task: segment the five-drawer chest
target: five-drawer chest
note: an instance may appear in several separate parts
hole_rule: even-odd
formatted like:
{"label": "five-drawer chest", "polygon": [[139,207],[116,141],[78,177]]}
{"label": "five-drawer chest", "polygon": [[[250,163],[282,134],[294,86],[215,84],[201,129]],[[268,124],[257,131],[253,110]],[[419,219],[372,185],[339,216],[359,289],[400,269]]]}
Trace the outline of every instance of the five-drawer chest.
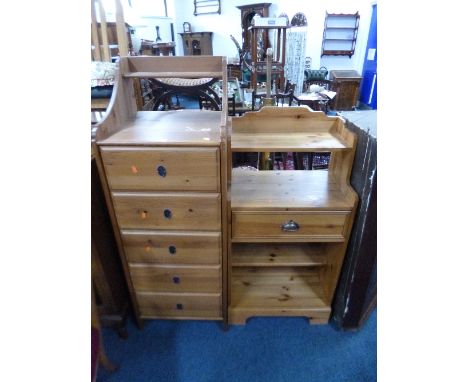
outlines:
{"label": "five-drawer chest", "polygon": [[[128,281],[133,294],[135,308],[140,319],[158,318],[222,320],[222,259],[223,245],[222,238],[221,155],[220,112],[193,110],[192,111],[140,112],[133,125],[99,142],[103,170],[108,187],[128,276]],[[136,135],[140,128],[143,135]],[[127,129],[132,129],[131,135]]]}

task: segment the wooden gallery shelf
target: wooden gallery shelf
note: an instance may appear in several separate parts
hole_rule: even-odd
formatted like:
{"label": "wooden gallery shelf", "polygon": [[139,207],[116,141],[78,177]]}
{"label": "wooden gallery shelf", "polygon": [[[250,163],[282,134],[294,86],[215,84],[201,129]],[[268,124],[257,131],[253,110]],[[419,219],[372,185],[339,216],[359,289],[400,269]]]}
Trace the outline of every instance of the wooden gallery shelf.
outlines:
{"label": "wooden gallery shelf", "polygon": [[331,310],[331,304],[346,248],[357,202],[356,194],[349,184],[349,178],[355,147],[355,136],[345,128],[343,119],[335,117],[327,117],[323,112],[313,112],[304,107],[275,108],[265,106],[261,110],[232,119],[230,152],[330,152],[329,170],[312,170],[253,171],[242,169],[232,169],[230,183],[230,245],[229,250],[230,268],[228,317],[231,324],[244,324],[248,318],[256,316],[302,316],[308,318],[311,324],[328,322]]}

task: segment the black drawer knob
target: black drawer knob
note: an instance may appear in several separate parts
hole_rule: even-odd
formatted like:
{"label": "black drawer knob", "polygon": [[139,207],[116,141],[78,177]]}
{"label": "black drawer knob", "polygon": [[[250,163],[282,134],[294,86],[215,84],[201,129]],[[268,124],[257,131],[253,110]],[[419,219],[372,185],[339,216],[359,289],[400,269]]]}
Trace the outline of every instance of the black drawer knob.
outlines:
{"label": "black drawer knob", "polygon": [[176,304],[176,309],[179,310],[183,310],[183,304],[179,303]]}
{"label": "black drawer knob", "polygon": [[157,171],[159,175],[159,176],[164,177],[166,176],[167,172],[166,173],[166,168],[163,166],[158,166]]}
{"label": "black drawer knob", "polygon": [[298,231],[300,227],[299,224],[292,220],[289,220],[289,221],[281,225],[281,227],[282,231],[289,232],[293,232]]}
{"label": "black drawer knob", "polygon": [[180,278],[179,276],[175,276],[173,278],[172,277],[173,283],[178,284],[180,283]]}
{"label": "black drawer knob", "polygon": [[172,245],[171,244],[168,248],[170,254],[175,254],[176,252],[176,246]]}
{"label": "black drawer knob", "polygon": [[170,209],[164,209],[163,213],[165,218],[170,219],[172,217],[172,213]]}

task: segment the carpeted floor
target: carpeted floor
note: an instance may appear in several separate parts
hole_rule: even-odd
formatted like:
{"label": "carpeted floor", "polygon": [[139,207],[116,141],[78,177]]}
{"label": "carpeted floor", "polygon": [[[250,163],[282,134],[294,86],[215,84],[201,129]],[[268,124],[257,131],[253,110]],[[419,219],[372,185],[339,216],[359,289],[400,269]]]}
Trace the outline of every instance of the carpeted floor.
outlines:
{"label": "carpeted floor", "polygon": [[98,382],[151,382],[155,381],[170,382],[292,382],[359,382],[376,381],[376,310],[360,331],[341,331],[330,325],[322,325],[310,326],[307,320],[300,318],[251,318],[245,326],[232,326],[228,332],[223,332],[218,322],[188,321],[169,321],[159,320],[147,321],[143,330],[137,329],[132,323],[128,323],[129,335],[127,340],[119,339],[116,333],[109,329],[104,329],[104,341],[109,358],[120,367],[115,373],[109,373],[101,368],[98,373]]}

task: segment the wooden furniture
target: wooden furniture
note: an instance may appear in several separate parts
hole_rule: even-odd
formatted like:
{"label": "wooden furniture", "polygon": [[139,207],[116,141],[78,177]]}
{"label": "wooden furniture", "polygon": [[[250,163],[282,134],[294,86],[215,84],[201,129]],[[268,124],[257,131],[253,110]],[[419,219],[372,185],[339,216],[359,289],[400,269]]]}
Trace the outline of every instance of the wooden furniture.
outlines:
{"label": "wooden furniture", "polygon": [[169,42],[158,42],[152,45],[152,53],[157,56],[175,56],[175,43],[171,41]]}
{"label": "wooden furniture", "polygon": [[92,249],[91,253],[92,279],[96,297],[96,306],[102,325],[114,328],[122,339],[127,337],[126,322],[130,307],[130,302],[124,275],[107,208],[94,156],[91,157],[91,229]]}
{"label": "wooden furniture", "polygon": [[375,110],[360,110],[356,112],[341,112],[340,114],[346,121],[347,128],[357,135],[357,143],[356,154],[350,181],[359,196],[360,202],[357,209],[355,222],[351,235],[333,307],[333,322],[343,329],[359,329],[365,322],[377,303],[377,166],[377,127]]}
{"label": "wooden furniture", "polygon": [[[241,10],[242,45],[242,49],[244,52],[249,51],[251,52],[251,35],[249,31],[253,17],[258,14],[261,17],[269,17],[269,8],[272,3],[257,3],[255,4],[249,4],[236,7]],[[268,45],[268,36],[264,36]]]}
{"label": "wooden furniture", "polygon": [[292,107],[292,102],[294,98],[294,93],[296,85],[297,84],[291,84],[288,79],[285,84],[284,91],[281,91],[277,88],[275,96],[276,100],[276,105],[278,106],[280,100],[281,100],[281,104],[284,105],[284,100],[287,99],[288,101],[288,105]]}
{"label": "wooden furniture", "polygon": [[[106,13],[103,6],[103,0],[91,0],[91,38],[92,58],[96,61],[111,61],[112,53],[110,49],[116,44],[118,48],[118,53],[122,56],[128,55],[131,41],[129,31],[130,26],[124,22],[123,9],[120,0],[115,1],[116,23],[108,23],[106,20]],[[96,9],[99,9],[99,13],[101,22],[97,24]]]}
{"label": "wooden furniture", "polygon": [[227,97],[223,98],[222,111],[189,110],[169,111],[137,111],[134,102],[133,78],[217,78],[223,80],[223,88],[227,88],[226,62],[224,57],[137,57],[121,57],[115,93],[104,120],[98,124],[96,135],[97,162],[107,201],[125,274],[138,323],[147,318],[200,319],[221,320],[227,316],[225,273],[227,269],[225,260],[227,207],[225,129],[227,117]]}
{"label": "wooden furniture", "polygon": [[228,77],[234,77],[238,79],[238,81],[242,81],[242,72],[241,65],[239,64],[228,64],[227,67],[228,73]]}
{"label": "wooden furniture", "polygon": [[185,57],[186,56],[209,55],[213,55],[212,42],[212,32],[191,32],[189,33],[178,33],[181,35]]}
{"label": "wooden furniture", "polygon": [[234,169],[230,175],[230,198],[229,209],[231,238],[228,246],[229,254],[229,303],[228,316],[230,324],[244,324],[247,318],[255,316],[305,316],[313,323],[328,323],[332,302],[354,218],[358,198],[349,181],[355,150],[355,135],[347,130],[341,117],[327,117],[323,112],[313,112],[305,107],[292,107],[282,108],[265,106],[260,111],[247,113],[240,117],[232,119],[231,134],[228,154],[252,152],[331,152],[330,169],[309,171],[253,171]]}
{"label": "wooden furniture", "polygon": [[326,113],[328,110],[328,105],[330,101],[329,98],[319,93],[314,93],[306,92],[308,93],[303,93],[298,96],[292,96],[296,101],[298,106],[305,105],[309,107],[315,111],[322,111]]}
{"label": "wooden furniture", "polygon": [[194,0],[194,14],[195,16],[199,15],[208,14],[221,14],[221,7],[220,0]]}
{"label": "wooden furniture", "polygon": [[[128,54],[130,46],[129,44],[130,38],[129,30],[130,26],[124,22],[123,9],[120,0],[116,0],[116,23],[108,23],[106,20],[106,13],[103,6],[103,0],[91,0],[91,45],[92,61],[98,61],[111,62],[113,56],[118,53],[123,56]],[[100,113],[106,110],[109,104],[111,94],[112,86],[110,86],[105,95],[100,91],[100,96],[91,96],[91,108],[92,118],[95,117],[96,112]],[[101,21],[100,23],[97,23],[96,9],[98,9]]]}
{"label": "wooden furniture", "polygon": [[[268,27],[264,26],[253,26],[249,28],[252,33],[252,42],[258,42],[263,38],[262,35],[271,30],[276,30],[277,41],[276,50],[272,59],[272,65],[271,74],[275,81],[277,81],[280,88],[284,88],[284,73],[285,61],[286,39],[286,31],[290,26],[272,26]],[[267,71],[267,67],[266,60],[264,56],[268,47],[268,42],[263,40],[262,42],[264,53],[260,52],[260,46],[256,43],[252,43],[252,63],[251,86],[253,89],[257,89],[257,81],[259,75],[266,75]]]}
{"label": "wooden furniture", "polygon": [[96,306],[95,295],[93,286],[91,286],[91,381],[94,382],[96,381],[98,367],[100,363],[104,367],[109,371],[114,371],[118,368],[111,362],[107,356],[105,351],[104,346],[102,339],[101,324],[100,324]]}
{"label": "wooden furniture", "polygon": [[322,44],[322,51],[321,56],[328,55],[340,56],[341,55],[346,55],[351,58],[354,53],[359,24],[360,16],[358,12],[354,14],[342,14],[330,13],[326,13],[325,21]]}
{"label": "wooden furniture", "polygon": [[329,76],[331,83],[331,90],[337,93],[330,105],[331,108],[337,110],[353,110],[357,105],[359,98],[359,90],[362,77],[354,70],[331,70]]}

